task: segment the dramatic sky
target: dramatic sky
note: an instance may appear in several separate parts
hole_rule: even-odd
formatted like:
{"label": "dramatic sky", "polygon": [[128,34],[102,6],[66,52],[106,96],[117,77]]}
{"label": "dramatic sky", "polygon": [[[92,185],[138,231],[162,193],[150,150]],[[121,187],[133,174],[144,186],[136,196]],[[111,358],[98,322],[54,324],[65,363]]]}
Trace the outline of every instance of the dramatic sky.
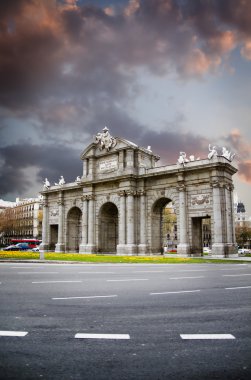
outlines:
{"label": "dramatic sky", "polygon": [[180,151],[206,158],[208,153],[208,144],[218,145],[219,151],[223,145],[236,154],[235,162],[240,169],[234,180],[237,193],[251,216],[251,0],[245,0],[35,0],[7,0],[0,3],[0,198],[13,201],[17,197],[33,197],[40,191],[45,177],[53,184],[62,174],[68,182],[74,181],[77,175],[81,175],[82,167],[80,155],[96,134],[107,125],[112,135],[126,138],[140,146],[151,145],[153,152],[161,156],[161,164],[172,164],[176,162]]}

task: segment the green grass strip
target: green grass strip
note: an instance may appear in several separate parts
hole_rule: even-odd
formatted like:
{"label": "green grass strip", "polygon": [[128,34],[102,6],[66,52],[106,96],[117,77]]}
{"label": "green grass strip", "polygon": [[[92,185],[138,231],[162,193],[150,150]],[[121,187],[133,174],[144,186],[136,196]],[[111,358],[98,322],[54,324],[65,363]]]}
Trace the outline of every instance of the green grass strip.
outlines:
{"label": "green grass strip", "polygon": [[[245,263],[245,259],[243,260],[219,259],[209,259],[206,257],[197,258],[187,257],[176,257],[154,256],[126,256],[94,254],[84,254],[58,253],[45,253],[45,260],[52,261],[68,261],[75,262],[98,263],[156,263],[154,264],[182,263]],[[39,260],[40,254],[36,252],[14,251],[10,252],[0,251],[0,259],[15,260]]]}

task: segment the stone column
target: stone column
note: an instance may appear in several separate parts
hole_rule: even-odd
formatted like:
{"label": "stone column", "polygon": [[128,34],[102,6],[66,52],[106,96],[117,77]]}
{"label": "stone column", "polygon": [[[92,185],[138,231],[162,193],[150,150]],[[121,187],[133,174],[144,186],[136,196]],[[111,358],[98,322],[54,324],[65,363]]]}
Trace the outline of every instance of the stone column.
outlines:
{"label": "stone column", "polygon": [[88,240],[88,201],[87,196],[83,196],[82,199],[83,203],[82,218],[82,240],[79,249],[79,253],[86,253],[87,246]]}
{"label": "stone column", "polygon": [[43,202],[43,212],[42,231],[42,242],[40,245],[40,259],[44,259],[44,252],[45,252],[49,250],[49,216],[48,201],[48,197],[46,193],[43,197],[44,197]]}
{"label": "stone column", "polygon": [[92,193],[91,195],[88,195],[88,237],[87,248],[89,253],[94,253],[95,251],[94,231],[94,226],[95,228],[94,221],[94,203],[95,197]]}
{"label": "stone column", "polygon": [[118,160],[119,164],[119,171],[121,174],[124,170],[124,154],[125,154],[124,150],[120,150],[119,152],[119,156]]}
{"label": "stone column", "polygon": [[85,158],[83,161],[83,177],[86,177],[88,174],[88,159]]}
{"label": "stone column", "polygon": [[145,191],[143,190],[137,191],[140,198],[140,236],[139,253],[142,254],[146,254],[147,249],[146,240],[146,200]]}
{"label": "stone column", "polygon": [[127,190],[129,191],[126,191],[127,196],[126,201],[127,210],[126,225],[126,229],[127,233],[126,234],[127,238],[127,242],[126,247],[127,254],[135,254],[137,249],[135,242],[135,218],[134,201],[135,191],[131,190]]}
{"label": "stone column", "polygon": [[188,237],[187,216],[187,210],[186,193],[186,189],[184,183],[180,183],[177,188],[179,192],[179,243],[177,247],[177,253],[182,255],[186,255],[190,254],[190,246],[188,242]]}
{"label": "stone column", "polygon": [[225,186],[225,192],[226,212],[226,223],[227,241],[226,239],[227,247],[227,255],[232,255],[237,254],[237,248],[235,240],[235,235],[234,214],[234,210],[232,196],[233,185],[232,184],[228,184],[226,185]]}
{"label": "stone column", "polygon": [[95,165],[95,161],[93,157],[91,157],[89,158],[88,167],[88,176],[87,174],[88,179],[92,180],[93,178],[94,180]]}
{"label": "stone column", "polygon": [[117,253],[119,254],[123,254],[125,253],[126,233],[126,195],[124,190],[122,190],[118,192],[118,194],[120,198],[120,202],[119,219],[119,243],[117,246]]}
{"label": "stone column", "polygon": [[213,234],[212,255],[226,256],[225,255],[225,246],[224,242],[225,228],[223,220],[221,206],[222,208],[221,195],[221,189],[219,181],[215,180],[213,180],[211,184],[211,185],[213,189],[213,217],[214,221],[213,228]]}
{"label": "stone column", "polygon": [[65,246],[64,227],[64,205],[63,194],[61,191],[59,194],[58,204],[59,208],[58,227],[58,241],[56,245],[55,252],[64,252],[65,250]]}

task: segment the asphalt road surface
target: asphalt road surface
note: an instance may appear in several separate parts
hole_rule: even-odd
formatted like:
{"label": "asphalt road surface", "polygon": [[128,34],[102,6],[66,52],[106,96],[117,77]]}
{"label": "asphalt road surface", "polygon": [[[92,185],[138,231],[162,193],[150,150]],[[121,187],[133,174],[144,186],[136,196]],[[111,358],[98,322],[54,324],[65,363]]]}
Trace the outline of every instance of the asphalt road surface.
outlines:
{"label": "asphalt road surface", "polygon": [[137,264],[76,264],[0,263],[0,379],[17,379],[21,380],[36,379],[110,379],[161,379],[201,379],[242,380],[251,378],[251,264],[171,264],[167,265]]}

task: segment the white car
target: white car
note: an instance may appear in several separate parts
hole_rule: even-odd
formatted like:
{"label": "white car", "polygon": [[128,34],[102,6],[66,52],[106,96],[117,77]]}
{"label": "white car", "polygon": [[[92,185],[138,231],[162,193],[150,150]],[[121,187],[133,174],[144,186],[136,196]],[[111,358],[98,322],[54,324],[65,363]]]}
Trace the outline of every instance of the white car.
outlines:
{"label": "white car", "polygon": [[203,247],[203,253],[211,253],[212,252],[210,248],[208,247]]}
{"label": "white car", "polygon": [[238,254],[242,254],[251,253],[251,251],[249,249],[241,248],[242,249],[238,249]]}
{"label": "white car", "polygon": [[39,246],[36,247],[31,250],[33,252],[39,252]]}

